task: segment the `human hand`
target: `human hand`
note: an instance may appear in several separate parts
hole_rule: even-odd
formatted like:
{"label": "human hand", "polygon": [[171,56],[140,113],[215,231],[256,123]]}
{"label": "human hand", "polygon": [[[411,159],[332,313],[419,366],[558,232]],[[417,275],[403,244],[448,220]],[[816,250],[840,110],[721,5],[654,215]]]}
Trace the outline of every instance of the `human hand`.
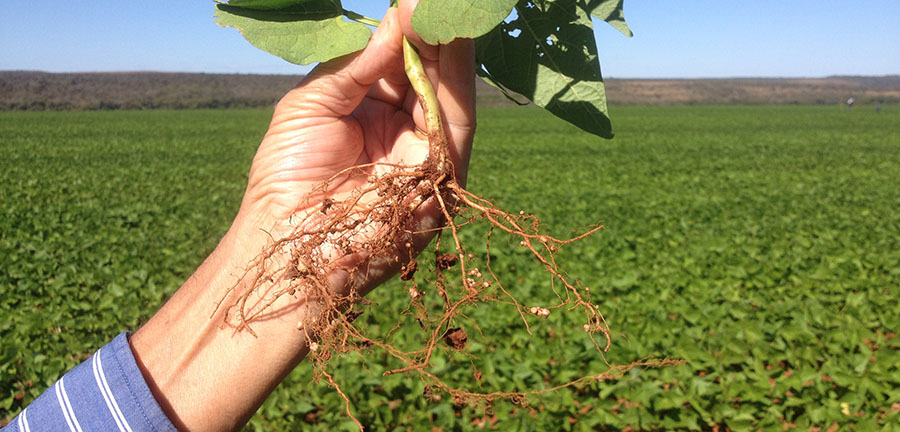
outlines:
{"label": "human hand", "polygon": [[417,1],[401,1],[398,8],[389,11],[365,50],[359,54],[344,57],[320,65],[278,103],[268,132],[255,157],[242,208],[280,221],[315,202],[305,201],[306,195],[329,179],[329,193],[339,193],[365,187],[371,173],[348,175],[346,169],[367,164],[374,164],[373,170],[378,170],[379,164],[417,165],[429,154],[426,136],[417,132],[425,129],[422,110],[404,72],[401,39],[404,35],[416,45],[439,100],[458,182],[464,185],[475,126],[474,87],[474,43],[470,40],[459,40],[444,46],[427,46],[413,31],[408,21]]}
{"label": "human hand", "polygon": [[[285,96],[277,106],[268,132],[255,157],[241,213],[253,215],[251,226],[265,229],[275,239],[285,239],[296,233],[321,227],[304,227],[308,214],[318,214],[317,207],[325,198],[339,202],[360,191],[375,189],[377,180],[398,166],[417,166],[428,156],[429,144],[422,130],[426,128],[422,109],[405,73],[401,40],[405,36],[416,44],[440,105],[457,182],[464,184],[475,125],[474,104],[474,43],[470,40],[460,40],[445,46],[430,46],[421,42],[408,23],[416,2],[404,2],[388,12],[366,49],[360,53],[320,65],[299,85]],[[364,246],[351,250],[332,243],[315,246],[315,251],[301,247],[268,252],[265,259],[285,263],[290,253],[328,257],[308,262],[315,268],[329,267],[331,291],[345,291],[348,287],[348,272],[365,265],[367,272],[352,283],[361,295],[399,269],[396,259],[374,259],[416,255],[434,234],[420,234],[401,241],[373,224],[365,230],[342,235],[350,243]],[[427,202],[416,208],[407,230],[427,233],[439,225],[443,215],[436,202]],[[374,257],[369,244],[381,244],[385,242],[410,243],[411,247],[378,252],[382,257]],[[373,205],[380,197],[374,191],[363,196],[357,207]]]}
{"label": "human hand", "polygon": [[[372,186],[369,175],[346,169],[364,164],[414,165],[424,160],[429,150],[426,138],[415,130],[425,128],[423,114],[404,74],[401,39],[405,34],[417,47],[440,104],[457,182],[464,185],[475,125],[474,108],[474,49],[472,41],[458,41],[442,47],[426,46],[413,32],[408,21],[416,2],[400,0],[398,9],[390,9],[365,51],[322,64],[279,102],[269,129],[254,159],[245,196],[236,220],[217,248],[164,306],[130,339],[135,358],[161,408],[181,430],[239,430],[276,386],[308,353],[310,340],[297,326],[298,320],[314,318],[315,310],[290,305],[306,301],[288,296],[277,306],[284,311],[252,324],[256,333],[230,331],[223,325],[228,315],[228,302],[254,288],[253,281],[236,282],[272,240],[292,228],[289,221],[298,214],[310,213],[324,195],[316,195],[309,201],[310,193],[327,181],[327,193],[336,196]],[[423,203],[414,214],[413,224],[437,226],[441,213],[434,203]],[[388,265],[377,275],[368,272],[357,287],[362,294],[396,269]],[[333,290],[347,289],[347,279],[336,278]],[[414,249],[422,250],[427,235],[419,235]],[[359,266],[372,257],[357,256],[355,265]],[[210,310],[224,298],[226,307]]]}

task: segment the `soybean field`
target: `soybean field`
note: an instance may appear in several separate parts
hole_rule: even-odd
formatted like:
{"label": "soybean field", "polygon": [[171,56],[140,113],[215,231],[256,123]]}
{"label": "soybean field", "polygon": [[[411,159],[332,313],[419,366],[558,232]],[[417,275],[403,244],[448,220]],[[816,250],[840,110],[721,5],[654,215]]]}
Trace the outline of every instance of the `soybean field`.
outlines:
{"label": "soybean field", "polygon": [[[828,106],[718,106],[612,107],[615,140],[597,139],[537,109],[481,109],[469,179],[469,188],[508,210],[538,214],[550,233],[563,237],[599,223],[606,228],[561,250],[557,256],[571,274],[590,287],[614,333],[611,350],[600,357],[576,319],[554,310],[547,319],[531,319],[529,336],[514,306],[481,306],[453,325],[464,328],[472,339],[465,353],[449,352],[433,361],[433,372],[449,382],[482,391],[537,390],[646,358],[684,359],[684,364],[654,369],[633,369],[620,379],[569,388],[518,402],[471,407],[427,390],[413,375],[380,376],[395,365],[377,350],[334,359],[333,374],[352,401],[354,414],[373,430],[642,430],[673,429],[900,430],[900,108],[891,104],[882,110]],[[0,112],[0,425],[4,424],[66,372],[122,331],[134,331],[174,292],[216,245],[238,210],[252,158],[271,116],[271,110],[158,110],[87,112]],[[263,405],[247,430],[356,430],[339,395],[302,363]],[[498,236],[487,250],[506,287],[537,306],[553,296],[550,278],[522,249]],[[370,332],[386,335],[399,320],[404,322],[394,338],[414,337],[416,323],[402,315],[410,300],[403,282],[394,279],[368,296],[375,304],[364,318]],[[468,234],[470,246],[484,235],[476,223]]]}

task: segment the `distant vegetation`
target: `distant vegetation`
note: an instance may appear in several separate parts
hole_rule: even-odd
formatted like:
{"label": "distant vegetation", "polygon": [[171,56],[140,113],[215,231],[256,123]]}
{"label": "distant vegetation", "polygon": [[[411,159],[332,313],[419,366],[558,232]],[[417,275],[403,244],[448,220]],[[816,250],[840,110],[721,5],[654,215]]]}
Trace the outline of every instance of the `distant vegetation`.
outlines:
{"label": "distant vegetation", "polygon": [[834,105],[843,104],[852,96],[859,105],[900,102],[900,75],[876,77],[779,78],[755,78],[659,80],[624,80],[612,79],[607,81],[608,95],[612,105],[800,105]]}
{"label": "distant vegetation", "polygon": [[281,96],[301,80],[303,76],[174,73],[140,72],[118,73],[53,73],[14,71],[0,73],[0,110],[105,110],[130,109],[264,108],[272,107]]}
{"label": "distant vegetation", "polygon": [[[113,73],[51,73],[27,71],[0,71],[0,110],[53,110],[177,109],[238,108],[270,108],[286,92],[303,78],[299,75],[254,75],[141,72]],[[838,77],[793,79],[777,78],[697,79],[606,79],[610,105],[759,105],[766,104],[839,105],[852,96],[861,105],[900,103],[900,75],[877,77]],[[480,107],[512,105],[498,90],[478,81],[478,100]]]}

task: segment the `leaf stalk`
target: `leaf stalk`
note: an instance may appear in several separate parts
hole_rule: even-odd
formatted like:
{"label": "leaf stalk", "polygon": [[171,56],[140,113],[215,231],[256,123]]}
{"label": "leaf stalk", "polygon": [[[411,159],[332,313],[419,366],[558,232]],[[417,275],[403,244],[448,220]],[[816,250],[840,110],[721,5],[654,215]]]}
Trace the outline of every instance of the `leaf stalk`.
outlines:
{"label": "leaf stalk", "polygon": [[342,9],[342,14],[349,19],[366,25],[377,27],[381,22],[380,20],[363,15],[346,9]]}

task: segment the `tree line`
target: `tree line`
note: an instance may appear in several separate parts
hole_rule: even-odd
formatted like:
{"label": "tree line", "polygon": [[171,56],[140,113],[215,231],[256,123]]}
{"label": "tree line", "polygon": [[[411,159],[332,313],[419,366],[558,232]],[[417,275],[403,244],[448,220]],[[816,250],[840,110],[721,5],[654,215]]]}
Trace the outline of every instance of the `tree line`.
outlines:
{"label": "tree line", "polygon": [[[203,109],[271,108],[285,93],[302,79],[302,75],[264,75],[143,72],[69,73],[52,73],[28,71],[0,71],[0,110],[34,110]],[[773,104],[838,105],[853,97],[858,105],[900,103],[900,76],[874,77],[689,79],[606,79],[606,86],[610,105],[720,105]],[[478,80],[478,106],[515,106],[497,90]]]}

